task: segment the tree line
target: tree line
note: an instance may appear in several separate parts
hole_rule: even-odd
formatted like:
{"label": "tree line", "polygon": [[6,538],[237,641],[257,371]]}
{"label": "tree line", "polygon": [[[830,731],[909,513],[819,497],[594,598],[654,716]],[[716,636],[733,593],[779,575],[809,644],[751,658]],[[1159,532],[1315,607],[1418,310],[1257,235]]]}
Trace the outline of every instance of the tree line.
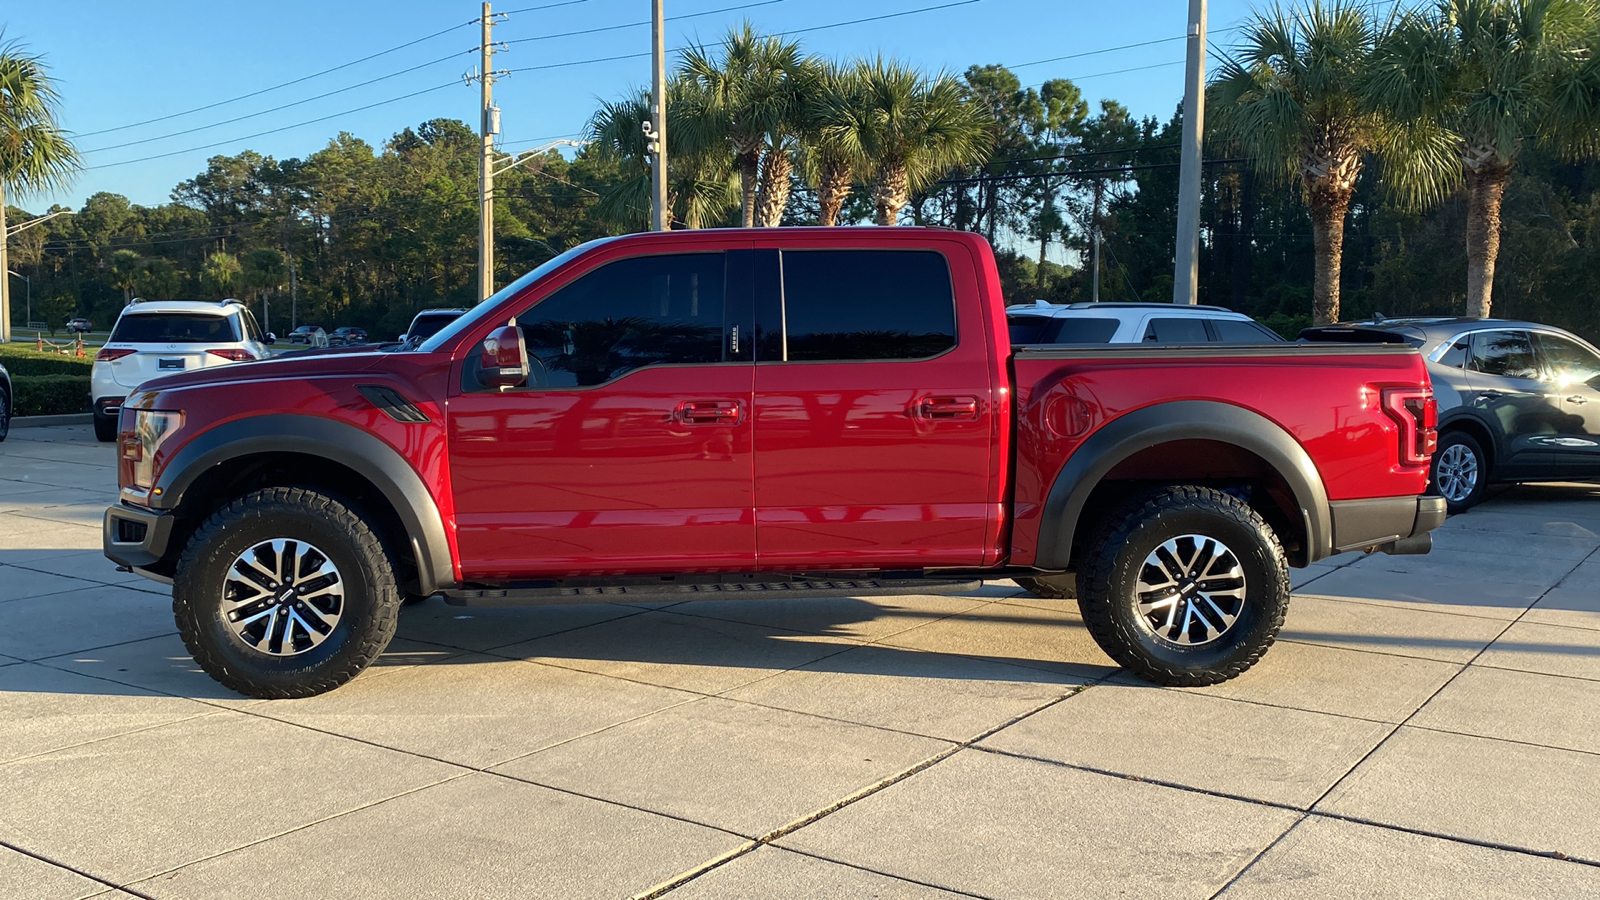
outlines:
{"label": "tree line", "polygon": [[[1600,337],[1600,167],[1592,160],[1600,140],[1600,8],[1591,0],[1445,0],[1380,19],[1362,4],[1340,2],[1267,9],[1249,21],[1209,85],[1201,233],[1201,302],[1228,304],[1289,335],[1307,323],[1372,315],[1482,313],[1496,313],[1534,318]],[[1169,300],[1171,291],[1181,117],[1136,117],[1113,99],[1091,104],[1069,79],[1027,85],[1002,65],[974,65],[960,75],[925,73],[894,59],[828,60],[746,24],[715,44],[683,52],[668,81],[669,195],[675,227],[865,224],[936,225],[984,233],[997,248],[1010,300]],[[245,296],[280,333],[292,322],[364,326],[379,336],[401,332],[416,309],[475,301],[477,138],[463,122],[438,118],[404,130],[377,147],[343,133],[309,157],[278,160],[251,152],[215,157],[159,206],[141,207],[114,193],[95,194],[78,210],[11,239],[11,267],[30,278],[36,307],[52,303],[50,322],[78,312],[107,323],[128,297]],[[552,151],[496,179],[496,281],[502,284],[560,251],[594,237],[643,228],[648,215],[647,94],[638,91],[599,107],[588,128],[591,143],[568,159]]]}

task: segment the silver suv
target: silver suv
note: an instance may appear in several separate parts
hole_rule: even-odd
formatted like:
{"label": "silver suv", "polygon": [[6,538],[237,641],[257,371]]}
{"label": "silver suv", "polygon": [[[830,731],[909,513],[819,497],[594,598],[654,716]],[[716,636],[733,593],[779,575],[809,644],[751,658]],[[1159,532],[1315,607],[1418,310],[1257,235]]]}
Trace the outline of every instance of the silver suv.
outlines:
{"label": "silver suv", "polygon": [[1251,344],[1283,342],[1283,338],[1245,315],[1217,306],[1152,303],[1089,302],[1061,305],[1039,301],[1033,304],[1013,305],[1006,309],[1012,344],[1153,343],[1190,345],[1212,343]]}
{"label": "silver suv", "polygon": [[1495,482],[1600,480],[1600,351],[1578,336],[1556,327],[1523,321],[1467,318],[1403,318],[1333,325],[1304,330],[1299,337],[1306,341],[1403,342],[1419,349],[1427,359],[1438,408],[1439,443],[1433,458],[1432,486],[1447,500],[1450,512],[1461,512],[1480,501],[1488,484]]}

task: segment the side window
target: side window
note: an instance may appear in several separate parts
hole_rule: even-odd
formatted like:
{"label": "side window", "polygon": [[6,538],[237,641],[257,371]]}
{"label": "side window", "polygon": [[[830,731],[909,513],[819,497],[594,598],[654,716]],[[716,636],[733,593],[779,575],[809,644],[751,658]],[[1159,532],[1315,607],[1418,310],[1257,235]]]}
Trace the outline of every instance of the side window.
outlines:
{"label": "side window", "polygon": [[558,290],[517,317],[534,369],[543,363],[547,388],[578,387],[602,384],[635,369],[656,364],[704,364],[724,361],[724,255],[720,253],[644,256],[608,263]]}
{"label": "side window", "polygon": [[239,318],[243,325],[244,340],[259,343],[264,342],[264,335],[257,321],[249,309],[241,310]]}
{"label": "side window", "polygon": [[1533,379],[1538,377],[1532,345],[1528,333],[1521,331],[1491,331],[1478,333],[1473,336],[1470,367],[1475,371],[1490,375],[1513,378]]}
{"label": "side window", "polygon": [[1168,318],[1152,318],[1148,323],[1143,339],[1146,342],[1185,344],[1201,344],[1210,342],[1203,319],[1188,317],[1172,317]]}
{"label": "side window", "polygon": [[1454,341],[1450,346],[1440,357],[1438,361],[1440,365],[1455,368],[1463,368],[1467,367],[1471,335],[1464,335]]}
{"label": "side window", "polygon": [[1538,333],[1537,338],[1544,357],[1547,379],[1565,385],[1587,382],[1600,374],[1600,360],[1591,350],[1568,338],[1546,333]]}
{"label": "side window", "polygon": [[1263,326],[1251,321],[1224,319],[1214,319],[1211,323],[1216,332],[1218,341],[1222,343],[1245,344],[1278,343],[1283,339]]}
{"label": "side window", "polygon": [[[920,359],[936,356],[956,345],[955,309],[951,277],[943,255],[930,251],[872,250],[784,251],[781,256],[784,330],[783,360],[794,361]],[[770,341],[760,345],[767,362],[774,360]]]}

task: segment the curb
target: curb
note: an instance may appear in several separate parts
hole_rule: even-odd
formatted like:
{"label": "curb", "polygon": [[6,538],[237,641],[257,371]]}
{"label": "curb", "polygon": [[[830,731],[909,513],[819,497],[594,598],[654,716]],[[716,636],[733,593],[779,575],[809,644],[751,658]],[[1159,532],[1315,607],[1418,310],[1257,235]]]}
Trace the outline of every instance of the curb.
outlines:
{"label": "curb", "polygon": [[19,417],[13,418],[10,423],[11,429],[79,425],[92,425],[93,413],[87,413],[75,414],[47,415]]}

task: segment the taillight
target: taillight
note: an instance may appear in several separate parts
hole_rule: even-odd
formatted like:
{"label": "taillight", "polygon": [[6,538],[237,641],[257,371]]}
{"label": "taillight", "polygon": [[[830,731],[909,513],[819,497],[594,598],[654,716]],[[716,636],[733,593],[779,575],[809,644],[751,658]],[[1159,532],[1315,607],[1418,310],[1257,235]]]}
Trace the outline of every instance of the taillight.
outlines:
{"label": "taillight", "polygon": [[205,352],[233,361],[247,361],[254,360],[257,358],[249,351],[244,349],[230,348],[225,349],[209,349]]}
{"label": "taillight", "polygon": [[94,358],[95,361],[113,361],[138,352],[132,349],[122,348],[115,349],[102,347],[96,354]]}
{"label": "taillight", "polygon": [[1400,460],[1405,465],[1427,465],[1437,445],[1437,406],[1431,388],[1388,388],[1382,392],[1383,409],[1400,427]]}

